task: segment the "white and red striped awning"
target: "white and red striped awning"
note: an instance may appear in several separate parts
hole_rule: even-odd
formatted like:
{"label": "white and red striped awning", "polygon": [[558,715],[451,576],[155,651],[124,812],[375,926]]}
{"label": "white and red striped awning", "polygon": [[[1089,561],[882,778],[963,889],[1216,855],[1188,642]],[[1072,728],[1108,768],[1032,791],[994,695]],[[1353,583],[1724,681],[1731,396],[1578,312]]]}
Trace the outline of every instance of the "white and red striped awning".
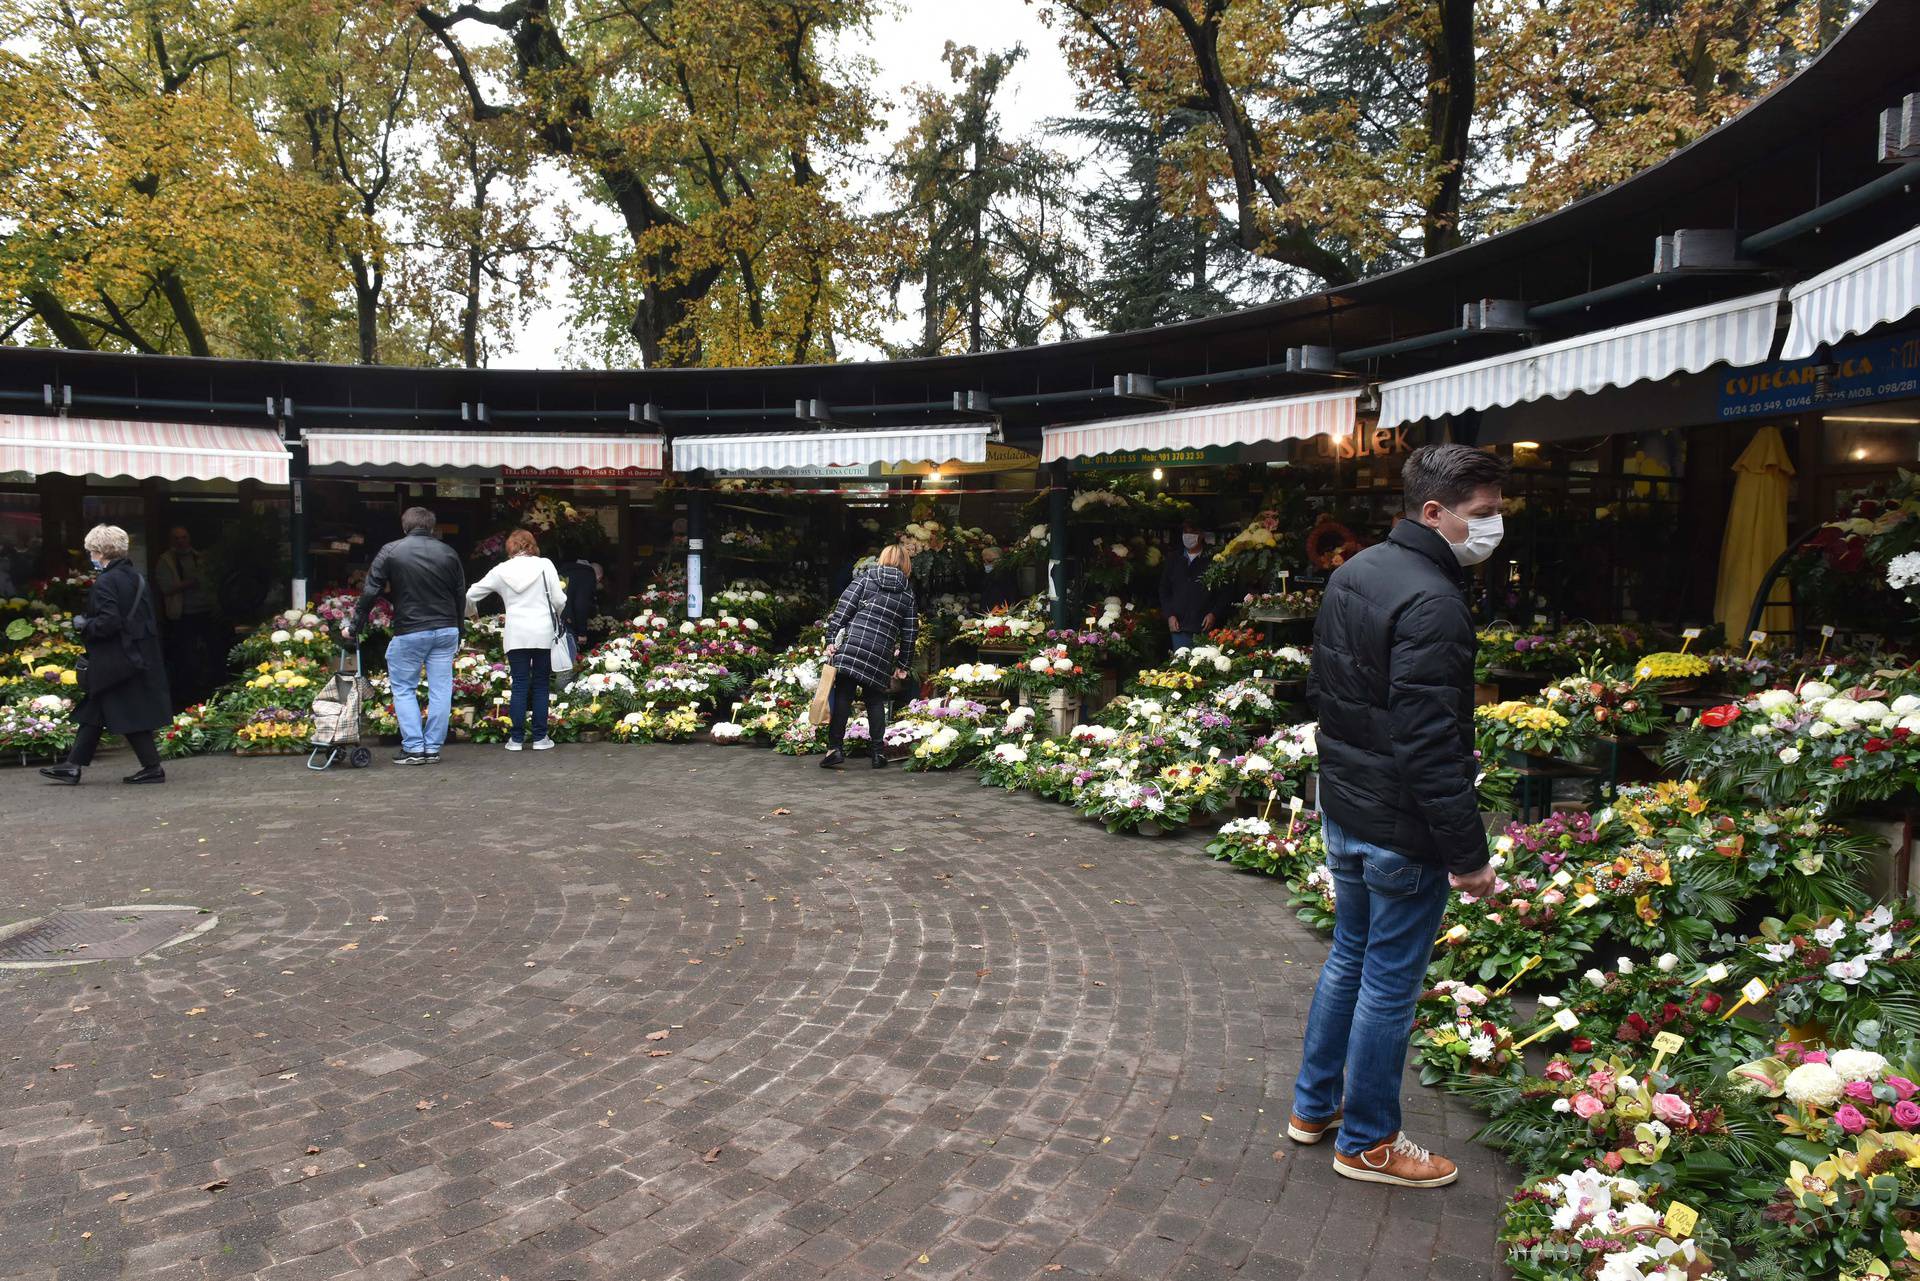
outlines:
{"label": "white and red striped awning", "polygon": [[893,428],[686,436],[673,440],[673,465],[676,472],[708,471],[720,476],[759,474],[820,475],[832,470],[915,463],[985,463],[991,427],[983,422]]}
{"label": "white and red striped awning", "polygon": [[1342,435],[1354,429],[1359,387],[1322,393],[1048,427],[1043,430],[1042,462],[1126,452],[1157,452],[1308,438],[1317,435]]}
{"label": "white and red striped awning", "polygon": [[1822,344],[1830,344],[1907,316],[1920,307],[1920,225],[1795,286],[1789,291],[1792,314],[1788,336],[1781,354],[1782,360],[1800,360],[1812,355]]}
{"label": "white and red striped awning", "polygon": [[506,471],[598,475],[658,474],[662,467],[662,443],[659,435],[527,435],[456,431],[434,432],[393,432],[342,430],[315,430],[304,433],[310,466],[408,466],[435,469],[475,468]]}
{"label": "white and red striped awning", "polygon": [[288,484],[288,456],[279,434],[274,428],[0,414],[0,471],[137,478],[251,480],[277,485]]}

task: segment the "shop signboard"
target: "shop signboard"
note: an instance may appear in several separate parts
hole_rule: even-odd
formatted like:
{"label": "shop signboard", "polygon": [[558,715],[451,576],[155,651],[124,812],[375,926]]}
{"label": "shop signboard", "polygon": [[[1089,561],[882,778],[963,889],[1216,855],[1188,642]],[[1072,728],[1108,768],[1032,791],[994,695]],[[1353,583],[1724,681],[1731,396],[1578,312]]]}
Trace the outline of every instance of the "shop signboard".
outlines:
{"label": "shop signboard", "polygon": [[881,474],[891,477],[925,477],[935,470],[948,477],[1034,470],[1038,465],[1038,457],[1032,453],[997,442],[988,442],[986,460],[979,462],[949,461],[933,464],[927,462],[889,463],[882,465]]}
{"label": "shop signboard", "polygon": [[1729,420],[1797,413],[1807,410],[1920,396],[1920,332],[1910,332],[1843,344],[1831,348],[1824,394],[1815,396],[1822,372],[1820,363],[1812,359],[1776,362],[1726,370],[1719,375],[1718,419]]}
{"label": "shop signboard", "polygon": [[1237,444],[1184,449],[1117,451],[1074,461],[1073,470],[1080,471],[1144,470],[1157,467],[1212,466],[1239,463],[1242,448]]}
{"label": "shop signboard", "polygon": [[533,479],[611,479],[658,478],[664,473],[659,469],[632,467],[535,467],[531,468],[502,468],[503,478],[512,480]]}

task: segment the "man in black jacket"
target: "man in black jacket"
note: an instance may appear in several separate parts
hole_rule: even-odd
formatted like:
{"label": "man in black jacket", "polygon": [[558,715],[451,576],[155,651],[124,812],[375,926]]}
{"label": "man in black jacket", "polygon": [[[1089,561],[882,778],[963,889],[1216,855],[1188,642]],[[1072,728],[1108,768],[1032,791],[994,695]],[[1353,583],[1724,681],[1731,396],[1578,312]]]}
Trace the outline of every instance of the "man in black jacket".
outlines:
{"label": "man in black jacket", "polygon": [[1164,562],[1159,589],[1161,609],[1170,631],[1170,648],[1175,651],[1191,646],[1214,626],[1216,607],[1213,593],[1202,580],[1213,559],[1204,549],[1204,532],[1191,520],[1184,524],[1178,547],[1169,549]]}
{"label": "man in black jacket", "polygon": [[1475,631],[1468,608],[1464,568],[1484,561],[1500,540],[1504,461],[1466,446],[1450,444],[1417,449],[1404,466],[1405,513],[1386,541],[1347,560],[1328,582],[1316,623],[1310,695],[1317,715],[1323,833],[1337,901],[1334,943],[1315,990],[1287,1133],[1299,1143],[1316,1143],[1338,1126],[1334,1170],[1349,1178],[1412,1187],[1441,1186],[1457,1177],[1453,1163],[1414,1144],[1402,1133],[1399,1094],[1411,1023],[1450,887],[1482,897],[1496,884],[1477,801],[1473,722]]}
{"label": "man in black jacket", "polygon": [[[384,545],[372,562],[351,621],[343,630],[350,643],[363,634],[373,601],[382,594],[388,595],[394,610],[393,637],[387,648],[388,677],[403,746],[392,761],[400,765],[437,764],[447,735],[451,709],[453,661],[459,646],[460,623],[466,607],[464,570],[457,554],[437,538],[437,519],[430,509],[412,506],[401,515],[403,538]],[[428,711],[423,725],[417,690],[424,669],[428,685]]]}

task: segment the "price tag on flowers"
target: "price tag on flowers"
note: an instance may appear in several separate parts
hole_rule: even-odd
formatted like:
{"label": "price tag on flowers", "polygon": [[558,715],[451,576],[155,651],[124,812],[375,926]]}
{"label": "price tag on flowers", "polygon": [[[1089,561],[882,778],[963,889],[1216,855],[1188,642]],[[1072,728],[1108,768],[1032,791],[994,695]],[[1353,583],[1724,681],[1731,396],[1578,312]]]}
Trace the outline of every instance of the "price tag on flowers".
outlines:
{"label": "price tag on flowers", "polygon": [[1741,989],[1741,997],[1721,1016],[1724,1022],[1744,1006],[1762,999],[1768,994],[1770,988],[1761,980],[1756,978],[1748,981]]}
{"label": "price tag on flowers", "polygon": [[1651,1072],[1658,1072],[1665,1057],[1679,1050],[1684,1044],[1684,1038],[1672,1032],[1656,1033],[1653,1042],[1656,1052],[1651,1068]]}
{"label": "price tag on flowers", "polygon": [[1684,1239],[1690,1236],[1696,1228],[1699,1217],[1697,1211],[1684,1203],[1676,1200],[1669,1203],[1664,1216],[1664,1227],[1675,1239]]}

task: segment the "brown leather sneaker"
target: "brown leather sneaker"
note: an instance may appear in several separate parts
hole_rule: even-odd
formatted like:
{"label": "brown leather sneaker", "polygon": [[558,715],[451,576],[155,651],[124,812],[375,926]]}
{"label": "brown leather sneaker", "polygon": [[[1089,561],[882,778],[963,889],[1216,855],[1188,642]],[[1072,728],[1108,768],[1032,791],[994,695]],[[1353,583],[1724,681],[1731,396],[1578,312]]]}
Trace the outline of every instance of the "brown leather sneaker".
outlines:
{"label": "brown leather sneaker", "polygon": [[1287,1124],[1286,1131],[1289,1138],[1298,1143],[1306,1145],[1317,1144],[1331,1131],[1340,1127],[1343,1113],[1337,1112],[1334,1116],[1327,1120],[1316,1122],[1305,1121],[1296,1114],[1290,1112]]}
{"label": "brown leather sneaker", "polygon": [[1352,1156],[1336,1151],[1334,1167],[1338,1174],[1352,1179],[1406,1187],[1437,1187],[1452,1183],[1457,1178],[1457,1168],[1450,1160],[1430,1153],[1407,1138],[1403,1132],[1394,1139]]}

